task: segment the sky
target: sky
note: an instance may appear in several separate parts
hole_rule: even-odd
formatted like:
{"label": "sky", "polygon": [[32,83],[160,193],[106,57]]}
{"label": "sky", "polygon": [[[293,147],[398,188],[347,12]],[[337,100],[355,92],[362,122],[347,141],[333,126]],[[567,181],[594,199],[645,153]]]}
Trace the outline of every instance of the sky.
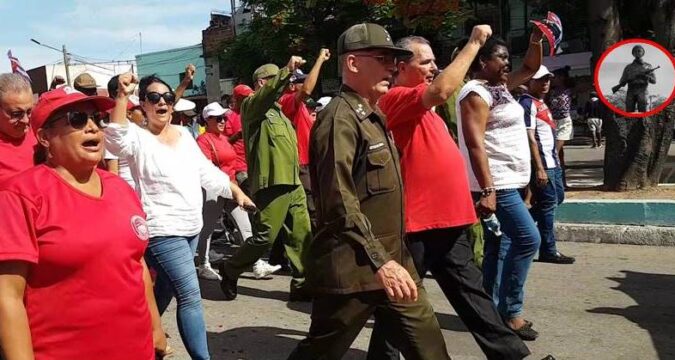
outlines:
{"label": "sky", "polygon": [[[655,95],[660,95],[667,98],[673,90],[675,86],[675,69],[666,55],[657,48],[648,44],[643,44],[645,51],[644,61],[650,64],[654,67],[661,66],[660,69],[655,70],[656,84],[650,84],[648,88],[649,93]],[[611,88],[619,83],[624,67],[635,59],[632,55],[632,48],[637,44],[629,43],[620,46],[611,52],[600,65],[599,76],[600,87],[603,94],[611,94]],[[622,89],[627,89],[627,86]]]}
{"label": "sky", "polygon": [[0,0],[0,23],[4,25],[0,35],[0,49],[2,53],[0,59],[0,73],[11,71],[9,60],[5,55],[9,49],[26,70],[64,60],[61,53],[35,44],[29,40],[33,39],[59,49],[65,44],[69,52],[86,58],[91,62],[103,60],[132,60],[141,50],[139,41],[142,37],[142,49],[144,53],[197,44],[201,42],[201,31],[208,27],[211,10],[230,12],[230,0],[116,0],[112,1],[88,0]]}

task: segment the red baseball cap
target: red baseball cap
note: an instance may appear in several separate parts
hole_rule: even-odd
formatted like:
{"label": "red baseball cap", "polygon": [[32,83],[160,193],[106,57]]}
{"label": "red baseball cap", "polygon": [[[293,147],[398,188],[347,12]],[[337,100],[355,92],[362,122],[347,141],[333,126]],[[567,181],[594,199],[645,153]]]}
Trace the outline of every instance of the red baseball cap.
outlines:
{"label": "red baseball cap", "polygon": [[239,85],[235,86],[233,90],[233,96],[236,98],[244,98],[249,96],[255,92],[248,86],[243,84]]}
{"label": "red baseball cap", "polygon": [[87,102],[91,102],[96,106],[99,111],[107,111],[115,106],[115,100],[108,97],[98,96],[88,96],[68,86],[64,86],[44,93],[40,96],[32,111],[30,118],[31,127],[34,133],[43,126],[52,114],[66,106],[79,103]]}

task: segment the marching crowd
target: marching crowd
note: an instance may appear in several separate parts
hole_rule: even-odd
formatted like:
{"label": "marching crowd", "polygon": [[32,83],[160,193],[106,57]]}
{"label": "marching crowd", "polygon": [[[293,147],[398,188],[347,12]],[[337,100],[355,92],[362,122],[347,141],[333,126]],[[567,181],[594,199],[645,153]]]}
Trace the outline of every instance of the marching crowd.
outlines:
{"label": "marching crowd", "polygon": [[[564,71],[549,71],[542,63],[542,31],[534,26],[521,69],[511,69],[508,45],[486,25],[474,26],[470,38],[459,44],[448,67],[439,69],[429,40],[413,35],[394,41],[380,25],[365,23],[349,27],[336,42],[342,89],[332,98],[311,99],[322,69],[333,54],[322,48],[308,73],[301,72],[306,60],[294,55],[285,66],[263,64],[252,75],[252,87],[237,84],[232,94],[203,108],[197,123],[193,103],[181,98],[195,70],[190,64],[185,81],[175,90],[155,74],[138,79],[133,73],[119,74],[108,83],[109,97],[96,96],[94,80],[84,74],[75,81],[75,89],[57,85],[34,102],[30,82],[17,74],[0,74],[0,283],[0,353],[7,359],[154,359],[170,353],[160,318],[174,297],[177,303],[176,319],[183,344],[192,359],[210,359],[198,278],[219,282],[226,300],[236,300],[238,277],[251,268],[258,279],[290,265],[289,301],[312,301],[311,327],[288,359],[341,359],[370,317],[376,318],[367,359],[449,359],[444,338],[422,281],[429,271],[488,359],[522,359],[531,353],[523,341],[533,341],[540,335],[525,314],[525,286],[531,264],[538,252],[538,261],[570,265],[575,260],[558,252],[553,227],[555,209],[564,200],[564,176],[561,149],[571,130],[569,90],[564,87]],[[226,259],[209,247],[216,224],[225,210],[232,218],[244,242]],[[275,243],[288,261],[264,261]]]}

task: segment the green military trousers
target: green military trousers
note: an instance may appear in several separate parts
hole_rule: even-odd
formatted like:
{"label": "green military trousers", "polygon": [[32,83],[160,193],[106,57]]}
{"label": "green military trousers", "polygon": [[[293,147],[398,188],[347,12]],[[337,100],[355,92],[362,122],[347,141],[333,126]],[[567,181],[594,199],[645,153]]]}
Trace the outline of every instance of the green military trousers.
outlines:
{"label": "green military trousers", "polygon": [[316,295],[313,300],[310,329],[307,338],[301,341],[287,360],[339,360],[343,357],[370,317],[374,314],[378,322],[382,322],[382,329],[386,332],[385,336],[398,348],[407,360],[450,360],[440,327],[424,287],[418,286],[418,300],[413,303],[394,303],[389,300],[383,290],[343,295],[329,294]]}
{"label": "green military trousers", "polygon": [[304,285],[304,257],[309,248],[311,237],[310,223],[304,189],[301,185],[276,185],[257,191],[253,196],[253,200],[259,209],[255,216],[253,223],[253,236],[245,241],[235,254],[225,262],[224,267],[229,278],[236,278],[243,272],[247,270],[270,249],[279,234],[284,241],[286,255],[291,263],[293,279],[291,283],[291,290],[300,290]]}

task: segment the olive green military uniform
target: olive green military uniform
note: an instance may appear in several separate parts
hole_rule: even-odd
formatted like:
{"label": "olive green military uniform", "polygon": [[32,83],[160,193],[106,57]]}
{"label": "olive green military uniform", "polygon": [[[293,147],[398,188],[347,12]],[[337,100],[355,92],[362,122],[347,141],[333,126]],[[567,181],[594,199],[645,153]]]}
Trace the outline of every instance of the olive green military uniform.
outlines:
{"label": "olive green military uniform", "polygon": [[[259,68],[274,76],[252,96],[244,100],[241,107],[242,131],[245,142],[249,185],[253,200],[259,209],[254,218],[253,227],[254,236],[244,242],[235,255],[226,261],[222,268],[230,279],[234,279],[249,268],[268,251],[274,241],[280,233],[285,241],[285,250],[293,270],[292,291],[301,289],[304,283],[304,269],[303,262],[304,254],[311,239],[310,223],[305,196],[299,177],[299,167],[296,136],[293,126],[283,114],[277,101],[290,79],[290,72],[286,67],[280,70],[271,64]],[[265,74],[258,74],[259,78],[266,78]]]}

